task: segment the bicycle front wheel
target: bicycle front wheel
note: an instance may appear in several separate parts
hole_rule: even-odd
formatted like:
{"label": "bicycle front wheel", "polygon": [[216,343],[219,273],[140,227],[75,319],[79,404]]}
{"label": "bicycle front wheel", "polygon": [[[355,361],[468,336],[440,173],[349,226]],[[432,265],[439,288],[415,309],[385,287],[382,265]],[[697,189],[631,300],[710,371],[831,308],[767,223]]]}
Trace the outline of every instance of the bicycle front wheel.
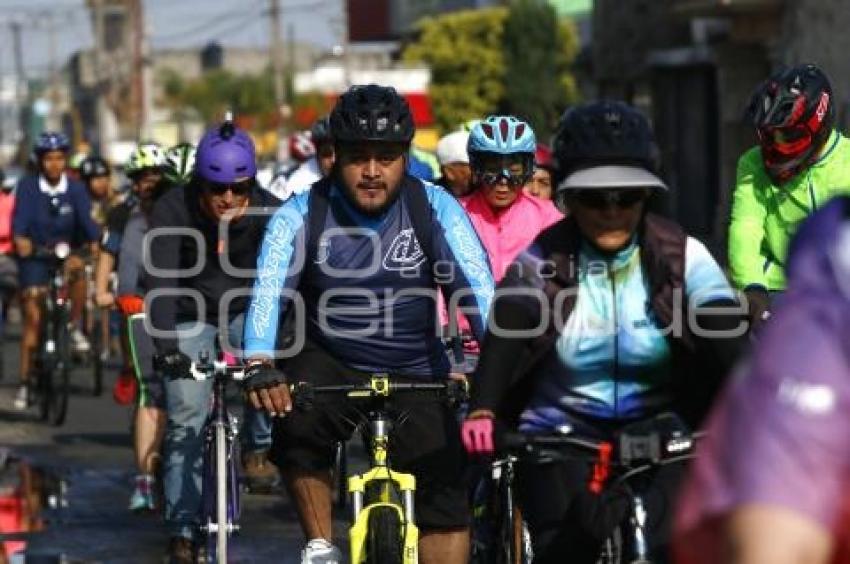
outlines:
{"label": "bicycle front wheel", "polygon": [[49,398],[48,419],[52,425],[59,426],[63,424],[66,418],[69,398],[69,376],[71,364],[71,356],[69,334],[63,316],[59,316],[61,321],[55,328],[55,352],[56,364],[52,375],[48,377],[50,390]]}
{"label": "bicycle front wheel", "polygon": [[368,532],[366,542],[366,563],[371,564],[401,564],[403,555],[402,524],[398,513],[395,508],[383,506],[373,508],[370,512],[368,522]]}
{"label": "bicycle front wheel", "polygon": [[216,563],[223,564],[227,562],[228,530],[228,466],[227,431],[225,426],[217,425],[215,431],[215,454],[216,476],[216,519],[217,523],[216,538]]}
{"label": "bicycle front wheel", "polygon": [[103,349],[103,325],[99,310],[95,315],[91,326],[90,341],[90,352],[92,377],[92,392],[93,396],[98,397],[102,395],[103,389],[103,359],[102,355]]}

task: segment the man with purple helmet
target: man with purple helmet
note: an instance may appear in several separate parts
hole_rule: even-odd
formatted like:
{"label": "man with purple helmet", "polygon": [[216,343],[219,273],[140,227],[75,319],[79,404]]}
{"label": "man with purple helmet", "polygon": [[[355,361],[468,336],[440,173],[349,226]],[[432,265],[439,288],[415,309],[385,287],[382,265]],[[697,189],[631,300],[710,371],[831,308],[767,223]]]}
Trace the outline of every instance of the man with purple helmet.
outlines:
{"label": "man with purple helmet", "polygon": [[[150,231],[145,244],[149,263],[145,265],[149,295],[146,306],[149,313],[157,352],[155,364],[164,375],[184,375],[203,352],[214,354],[221,347],[233,352],[241,348],[243,316],[254,280],[252,273],[267,220],[281,202],[256,184],[257,167],[253,142],[245,132],[228,121],[206,133],[198,145],[195,170],[189,184],[171,189],[156,204],[150,216]],[[201,430],[208,412],[212,382],[166,378],[167,423],[165,441],[165,515],[170,534],[169,555],[171,562],[193,562],[195,551],[193,540],[200,500],[202,437]],[[271,442],[269,421],[266,415],[246,407],[241,436],[245,474],[258,485],[272,486],[276,474],[265,458]]]}

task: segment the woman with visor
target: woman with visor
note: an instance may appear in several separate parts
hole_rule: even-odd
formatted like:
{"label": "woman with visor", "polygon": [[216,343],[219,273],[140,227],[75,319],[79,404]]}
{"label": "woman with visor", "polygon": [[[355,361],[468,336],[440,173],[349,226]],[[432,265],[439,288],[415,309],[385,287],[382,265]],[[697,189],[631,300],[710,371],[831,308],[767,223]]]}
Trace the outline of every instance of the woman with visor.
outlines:
{"label": "woman with visor", "polygon": [[[742,343],[735,331],[741,323],[734,294],[723,273],[704,246],[676,224],[646,211],[650,195],[668,190],[656,172],[656,149],[648,121],[636,109],[619,102],[598,102],[570,109],[563,117],[554,143],[560,183],[556,198],[571,214],[547,229],[510,265],[497,290],[473,385],[469,415],[462,428],[463,442],[472,455],[488,455],[494,451],[494,423],[526,433],[552,433],[568,427],[580,437],[610,441],[623,426],[671,411],[696,425]],[[627,514],[628,501],[619,491],[604,491],[599,495],[587,490],[593,468],[578,458],[574,462],[522,463],[518,469],[518,496],[530,530],[536,563],[562,562],[566,553],[574,563],[596,563],[603,543]],[[660,472],[647,497],[650,549],[660,555],[666,542],[669,510],[665,508],[678,483],[679,468],[672,466]],[[726,330],[726,339],[712,339],[701,329]],[[699,315],[703,307],[721,308],[710,317]]]}

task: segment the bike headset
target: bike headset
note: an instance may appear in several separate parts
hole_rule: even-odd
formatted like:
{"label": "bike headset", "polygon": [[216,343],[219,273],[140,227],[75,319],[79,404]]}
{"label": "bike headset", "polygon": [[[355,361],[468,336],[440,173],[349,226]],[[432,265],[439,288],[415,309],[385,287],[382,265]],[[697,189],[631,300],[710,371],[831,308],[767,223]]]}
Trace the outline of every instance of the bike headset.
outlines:
{"label": "bike headset", "polygon": [[[502,179],[506,180],[509,186],[516,188],[525,185],[531,178],[534,172],[537,144],[534,132],[529,124],[512,116],[492,115],[478,122],[472,128],[467,145],[467,150],[475,184],[495,185]],[[482,161],[489,156],[502,157],[502,170],[497,173],[484,170]],[[524,170],[519,174],[512,173],[509,168],[504,166],[505,158],[519,154]]]}

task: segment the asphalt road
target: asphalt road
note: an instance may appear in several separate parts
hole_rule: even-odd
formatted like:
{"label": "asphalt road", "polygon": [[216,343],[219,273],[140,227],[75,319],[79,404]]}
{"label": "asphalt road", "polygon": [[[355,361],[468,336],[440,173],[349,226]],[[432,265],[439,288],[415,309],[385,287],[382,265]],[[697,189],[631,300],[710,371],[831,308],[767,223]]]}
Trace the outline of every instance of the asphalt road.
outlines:
{"label": "asphalt road", "polygon": [[[162,562],[167,538],[159,516],[131,514],[127,509],[134,471],[130,435],[131,409],[114,403],[111,396],[111,387],[117,374],[115,367],[108,368],[104,396],[93,398],[84,370],[76,370],[72,379],[74,385],[66,423],[57,429],[36,421],[32,415],[13,411],[12,400],[16,385],[19,342],[13,333],[3,343],[4,378],[0,383],[0,498],[16,488],[22,463],[65,486],[65,506],[44,510],[40,516],[43,522],[42,531],[12,536],[25,542],[26,563],[43,562],[68,562],[139,563]],[[233,562],[297,563],[303,541],[292,506],[281,491],[270,495],[243,494],[241,531],[233,541]],[[335,523],[335,536],[345,536],[345,521]],[[25,562],[21,556],[11,557],[10,562]],[[338,539],[337,544],[344,548],[344,540]],[[4,470],[2,459],[9,456]]]}

